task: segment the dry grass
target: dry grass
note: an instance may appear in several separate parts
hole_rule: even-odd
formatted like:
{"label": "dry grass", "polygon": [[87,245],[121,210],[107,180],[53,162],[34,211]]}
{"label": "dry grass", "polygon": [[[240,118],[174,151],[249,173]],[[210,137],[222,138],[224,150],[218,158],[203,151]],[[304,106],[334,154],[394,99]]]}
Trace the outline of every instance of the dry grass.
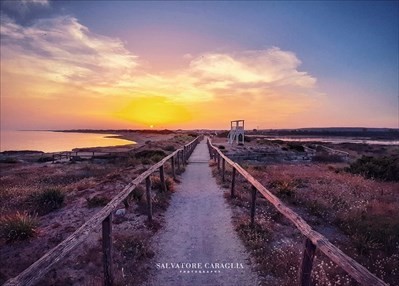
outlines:
{"label": "dry grass", "polygon": [[[131,156],[99,158],[89,161],[84,161],[71,163],[67,162],[54,164],[48,163],[38,163],[37,160],[24,163],[19,162],[12,164],[0,163],[0,215],[3,226],[10,225],[11,218],[21,218],[14,228],[23,230],[23,224],[30,226],[31,234],[27,231],[20,231],[25,235],[19,234],[11,237],[5,227],[0,242],[0,284],[4,283],[8,278],[15,276],[68,236],[98,211],[98,208],[105,204],[137,176],[147,169],[140,160],[134,157],[134,151]],[[101,248],[101,244],[97,239],[99,232],[94,232],[83,245],[75,250],[64,260],[63,267],[52,270],[41,285],[97,285],[102,283]],[[167,208],[171,193],[174,191],[175,183],[171,177],[171,165],[167,162],[165,169],[167,192],[161,192],[154,185],[154,222],[146,225],[147,211],[138,217],[136,210],[138,206],[146,204],[145,189],[142,185],[137,187],[128,198],[132,204],[126,207],[126,215],[119,221],[114,220],[113,228],[116,238],[126,236],[132,238],[134,233],[146,233],[145,243],[155,231],[161,227],[161,218],[159,214]],[[115,253],[116,264],[121,265],[116,274],[116,285],[125,285],[130,281],[145,281],[145,259],[124,258],[121,253],[128,252],[133,242],[126,240],[123,247],[116,249]],[[26,213],[35,211],[32,205],[33,194],[41,193],[45,189],[59,189],[65,196],[62,206],[58,211],[42,215],[35,220]],[[151,150],[158,149],[163,150],[167,154],[192,140],[191,136],[180,135],[168,140],[162,140],[146,144],[139,150]],[[22,240],[25,236],[34,238],[11,244],[4,244],[9,237],[15,240]],[[148,158],[150,164],[163,158],[153,156]],[[126,262],[129,259],[135,263]],[[51,202],[47,205],[54,206]],[[52,198],[47,194],[46,198]]]}
{"label": "dry grass", "polygon": [[17,214],[4,216],[0,218],[0,238],[5,239],[7,243],[20,240],[24,240],[36,236],[36,230],[38,225],[38,221],[36,217],[25,213],[21,213],[17,212]]}
{"label": "dry grass", "polygon": [[[399,184],[370,180],[341,171],[342,164],[319,165],[315,164],[279,164],[263,166],[252,166],[248,164],[242,164],[249,172],[278,197],[293,208],[315,228],[328,237],[332,230],[332,242],[383,280],[394,285],[399,279],[399,219]],[[241,237],[255,259],[264,278],[264,285],[291,285],[298,275],[297,271],[303,246],[302,240],[296,237],[297,230],[293,227],[265,200],[257,198],[256,227],[247,232],[239,218],[236,222],[237,228]],[[316,259],[313,275],[315,285],[358,285],[346,273],[327,258],[321,255]],[[248,214],[250,206],[250,187],[239,175],[236,184],[236,198],[230,198],[230,194],[226,192],[225,196],[232,205],[236,215],[240,217],[243,212]],[[215,162],[210,162],[217,181],[221,185],[221,177]],[[245,220],[250,221],[248,215]]]}

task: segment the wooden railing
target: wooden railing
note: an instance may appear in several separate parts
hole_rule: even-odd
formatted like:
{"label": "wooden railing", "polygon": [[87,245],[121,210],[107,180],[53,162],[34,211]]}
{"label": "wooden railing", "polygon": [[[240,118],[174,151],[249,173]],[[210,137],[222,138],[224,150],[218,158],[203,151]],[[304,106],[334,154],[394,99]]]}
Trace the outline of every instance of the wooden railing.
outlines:
{"label": "wooden railing", "polygon": [[242,176],[252,185],[251,196],[251,206],[250,210],[251,220],[251,224],[254,224],[256,204],[256,196],[258,192],[266,199],[285,217],[294,224],[299,231],[306,237],[301,266],[299,270],[299,285],[306,286],[311,285],[311,274],[315,252],[317,248],[353,278],[362,285],[373,286],[382,286],[387,284],[371,273],[364,267],[350,257],[345,254],[339,249],[331,243],[321,234],[315,231],[297,214],[288,207],[268,190],[258,181],[238,164],[231,160],[221,152],[218,148],[214,146],[208,137],[207,142],[211,158],[216,161],[218,170],[221,171],[222,181],[225,182],[225,177],[226,161],[232,168],[231,191],[231,196],[235,197],[235,181],[237,172]]}
{"label": "wooden railing", "polygon": [[149,168],[149,169],[138,176],[117,195],[103,208],[71,235],[47,253],[25,270],[15,277],[8,280],[3,286],[20,285],[33,285],[39,281],[56,263],[60,261],[69,253],[87,238],[97,228],[102,224],[102,245],[103,253],[104,285],[113,285],[112,245],[112,212],[116,209],[119,204],[124,203],[129,194],[142,182],[145,180],[146,184],[146,190],[148,214],[148,220],[152,220],[151,186],[150,175],[159,169],[161,182],[165,189],[164,164],[171,159],[172,173],[173,177],[177,176],[175,170],[185,164],[196,146],[203,137],[202,135],[177,150]]}

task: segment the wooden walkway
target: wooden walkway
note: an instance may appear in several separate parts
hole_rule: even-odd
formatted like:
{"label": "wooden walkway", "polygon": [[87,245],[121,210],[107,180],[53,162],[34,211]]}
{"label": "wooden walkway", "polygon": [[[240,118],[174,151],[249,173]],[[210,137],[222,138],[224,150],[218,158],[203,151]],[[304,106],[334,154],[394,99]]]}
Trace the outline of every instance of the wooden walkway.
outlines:
{"label": "wooden walkway", "polygon": [[[147,285],[256,285],[257,278],[248,264],[248,255],[237,234],[233,227],[231,220],[232,213],[223,196],[223,192],[217,184],[211,173],[209,162],[210,158],[205,139],[196,148],[190,158],[188,164],[175,193],[172,198],[171,203],[165,215],[165,226],[153,239],[156,254],[150,279]],[[178,264],[184,268],[173,268]]]}
{"label": "wooden walkway", "polygon": [[104,278],[104,285],[114,285],[112,249],[113,240],[112,227],[112,213],[129,195],[139,184],[145,181],[146,187],[148,221],[152,221],[152,207],[150,175],[159,170],[160,182],[165,185],[164,166],[170,160],[172,174],[188,161],[185,172],[182,176],[182,184],[178,186],[177,191],[166,214],[166,226],[152,239],[158,250],[153,267],[153,272],[147,285],[256,285],[257,278],[247,263],[248,257],[231,224],[231,211],[224,200],[222,191],[216,184],[208,164],[209,158],[207,147],[216,164],[224,182],[226,167],[232,168],[231,196],[235,196],[235,177],[241,175],[252,185],[251,216],[251,224],[255,222],[256,198],[259,194],[266,199],[304,235],[305,241],[301,266],[299,270],[299,285],[307,286],[312,284],[311,275],[316,248],[362,285],[375,286],[388,285],[340,250],[322,235],[314,230],[297,214],[288,207],[238,164],[227,157],[208,140],[208,146],[201,135],[195,139],[161,160],[139,175],[130,183],[103,208],[72,234],[17,276],[8,280],[4,286],[19,285],[36,285],[45,274],[88,237],[92,232],[101,227],[102,235]]}

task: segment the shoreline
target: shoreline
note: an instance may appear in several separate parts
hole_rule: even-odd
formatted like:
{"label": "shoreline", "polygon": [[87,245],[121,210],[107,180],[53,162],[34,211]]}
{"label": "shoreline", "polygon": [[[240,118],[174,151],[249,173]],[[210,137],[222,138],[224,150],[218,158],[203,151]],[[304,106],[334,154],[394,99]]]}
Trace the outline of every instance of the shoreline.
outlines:
{"label": "shoreline", "polygon": [[40,131],[43,132],[58,132],[88,134],[86,133],[101,135],[107,134],[103,138],[115,139],[119,139],[123,140],[128,141],[127,144],[117,145],[98,146],[80,147],[74,147],[68,150],[45,152],[47,151],[33,149],[29,148],[22,150],[5,150],[0,152],[0,156],[12,156],[35,155],[42,154],[40,155],[56,154],[66,152],[127,152],[134,149],[138,148],[149,142],[155,142],[160,140],[169,139],[177,134],[174,132],[168,132],[170,134],[165,134],[166,132],[158,132],[156,131],[152,132],[130,131],[121,131],[113,133],[109,130],[101,132],[102,131],[94,132],[93,130],[89,132],[67,131]]}

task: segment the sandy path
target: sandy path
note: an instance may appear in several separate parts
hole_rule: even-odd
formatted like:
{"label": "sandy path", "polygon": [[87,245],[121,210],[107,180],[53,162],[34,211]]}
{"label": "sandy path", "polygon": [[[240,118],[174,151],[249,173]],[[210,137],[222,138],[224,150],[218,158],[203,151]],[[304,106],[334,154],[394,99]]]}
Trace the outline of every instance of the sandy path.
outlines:
{"label": "sandy path", "polygon": [[[248,256],[231,223],[231,210],[225,202],[222,191],[217,185],[211,174],[211,170],[208,164],[209,156],[205,140],[197,146],[190,159],[186,170],[181,179],[182,183],[178,185],[176,193],[172,197],[171,204],[165,214],[165,227],[152,239],[156,255],[154,259],[148,285],[256,285],[257,277],[248,264]],[[179,263],[184,263],[184,268],[173,268]],[[236,267],[231,269],[222,268],[220,264],[230,267]],[[187,262],[192,267],[187,267]],[[192,264],[197,267],[195,270]]]}

